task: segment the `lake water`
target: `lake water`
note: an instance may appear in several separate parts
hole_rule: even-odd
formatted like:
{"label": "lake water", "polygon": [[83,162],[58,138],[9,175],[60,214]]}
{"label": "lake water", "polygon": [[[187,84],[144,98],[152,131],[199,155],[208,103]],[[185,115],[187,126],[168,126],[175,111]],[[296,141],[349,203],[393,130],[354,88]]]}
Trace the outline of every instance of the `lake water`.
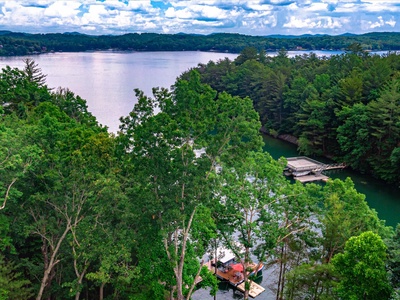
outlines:
{"label": "lake water", "polygon": [[[150,95],[153,87],[169,87],[174,83],[177,76],[200,63],[206,63],[211,60],[216,61],[227,57],[231,59],[237,58],[237,54],[202,52],[85,52],[83,53],[59,53],[31,56],[47,76],[48,86],[53,88],[62,87],[67,87],[76,94],[87,100],[88,107],[100,123],[109,127],[110,132],[117,132],[119,124],[119,117],[128,115],[136,102],[133,89],[138,88],[144,91],[146,95]],[[348,176],[352,178],[356,185],[357,190],[366,194],[369,205],[378,211],[379,218],[387,220],[388,225],[395,226],[400,220],[400,191],[383,183],[349,170],[330,172],[329,176],[343,179]],[[266,149],[274,158],[294,156],[298,155],[295,146],[283,142],[269,137],[265,137]],[[229,285],[222,283],[216,299],[240,299]],[[23,57],[0,57],[0,66],[23,67]],[[201,290],[196,292],[193,298],[199,300],[213,299],[207,291]],[[266,288],[271,282],[268,272],[264,271],[259,283]],[[274,299],[273,293],[268,288],[258,299]],[[318,56],[328,56],[342,53],[338,52],[315,51]],[[311,52],[288,52],[289,56],[307,54]],[[271,57],[277,53],[268,53]]]}
{"label": "lake water", "polygon": [[[136,102],[133,89],[138,88],[144,91],[146,95],[152,96],[152,87],[164,87],[168,88],[175,82],[175,78],[185,71],[199,63],[206,63],[211,60],[216,61],[225,57],[233,59],[238,55],[232,54],[201,52],[83,52],[79,53],[57,53],[31,56],[47,76],[47,83],[50,88],[66,87],[87,101],[89,110],[98,119],[99,123],[108,126],[111,132],[117,132],[119,125],[119,117],[128,115]],[[25,65],[22,60],[26,57],[1,57],[0,62],[0,67],[8,66],[21,68]]]}
{"label": "lake water", "polygon": [[[168,88],[175,83],[175,78],[190,68],[195,67],[200,63],[206,63],[211,60],[216,61],[227,57],[232,60],[236,58],[237,54],[206,52],[123,52],[101,51],[99,52],[60,53],[54,53],[31,56],[47,76],[47,83],[49,87],[54,88],[63,87],[68,88],[87,101],[89,110],[98,119],[99,123],[108,126],[110,132],[117,132],[119,127],[119,117],[128,115],[136,102],[133,89],[138,88],[144,91],[146,95],[151,96],[153,87],[163,87]],[[23,57],[0,57],[0,69],[8,65],[13,67],[24,68]],[[312,51],[319,56],[329,56],[344,53],[340,51]],[[310,51],[288,51],[288,57],[312,53]],[[267,53],[268,56],[275,56],[277,52]]]}

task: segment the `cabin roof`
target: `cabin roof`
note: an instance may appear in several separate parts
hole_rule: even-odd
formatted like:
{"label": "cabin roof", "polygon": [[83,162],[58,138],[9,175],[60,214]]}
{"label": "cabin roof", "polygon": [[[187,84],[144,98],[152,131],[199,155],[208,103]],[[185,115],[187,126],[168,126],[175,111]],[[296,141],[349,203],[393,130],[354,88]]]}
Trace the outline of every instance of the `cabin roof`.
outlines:
{"label": "cabin roof", "polygon": [[218,257],[218,261],[219,261],[224,264],[234,259],[235,259],[235,255],[231,250],[224,247],[220,247],[222,248],[218,248],[217,253]]}

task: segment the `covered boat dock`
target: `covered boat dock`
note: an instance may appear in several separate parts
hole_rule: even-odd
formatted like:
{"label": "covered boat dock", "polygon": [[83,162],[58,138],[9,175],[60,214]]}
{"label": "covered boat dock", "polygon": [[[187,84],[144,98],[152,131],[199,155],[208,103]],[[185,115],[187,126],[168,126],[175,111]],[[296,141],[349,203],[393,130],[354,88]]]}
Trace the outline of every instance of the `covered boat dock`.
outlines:
{"label": "covered boat dock", "polygon": [[285,175],[289,176],[293,176],[293,178],[302,182],[308,182],[321,180],[326,181],[330,178],[329,177],[321,173],[326,170],[338,169],[342,169],[346,167],[345,163],[333,164],[325,164],[305,156],[300,156],[298,157],[291,157],[287,158],[287,165],[285,171]]}

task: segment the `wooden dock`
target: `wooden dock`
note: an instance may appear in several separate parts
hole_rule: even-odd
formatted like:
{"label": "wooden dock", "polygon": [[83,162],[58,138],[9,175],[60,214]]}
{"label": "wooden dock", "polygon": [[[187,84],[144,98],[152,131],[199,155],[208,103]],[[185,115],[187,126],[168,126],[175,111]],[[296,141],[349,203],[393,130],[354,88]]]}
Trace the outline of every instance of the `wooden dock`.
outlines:
{"label": "wooden dock", "polygon": [[[218,268],[215,268],[214,261],[215,260],[211,260],[203,264],[205,265],[210,271],[216,275],[219,280],[227,281],[232,285],[238,289],[239,291],[244,292],[245,290],[245,284],[243,274],[232,269],[228,269],[222,270]],[[249,295],[254,298],[266,290],[264,288],[253,281],[249,280],[250,284],[250,288]],[[257,268],[258,266],[257,264],[253,264],[249,267]],[[200,276],[196,283],[196,284],[202,281]]]}
{"label": "wooden dock", "polygon": [[[253,298],[257,297],[260,294],[265,291],[265,288],[264,288],[256,283],[250,280],[250,285],[249,296]],[[237,286],[238,287],[236,288],[242,292],[246,291],[245,290],[245,281]]]}

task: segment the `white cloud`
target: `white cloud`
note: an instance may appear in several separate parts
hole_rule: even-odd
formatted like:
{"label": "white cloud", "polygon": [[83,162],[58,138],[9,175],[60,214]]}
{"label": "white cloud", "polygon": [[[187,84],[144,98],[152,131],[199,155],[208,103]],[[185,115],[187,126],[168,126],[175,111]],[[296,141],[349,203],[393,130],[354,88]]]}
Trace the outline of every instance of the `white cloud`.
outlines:
{"label": "white cloud", "polygon": [[382,16],[378,16],[378,21],[374,22],[368,22],[369,26],[369,28],[373,29],[385,26],[386,25],[390,25],[388,26],[394,27],[396,24],[396,20],[395,22],[394,17],[391,17],[390,20],[386,21],[385,22]]}
{"label": "white cloud", "polygon": [[291,16],[288,22],[283,25],[283,27],[289,28],[306,29],[318,29],[325,28],[323,29],[330,28],[328,29],[340,28],[344,25],[338,20],[334,19],[330,17],[300,18],[295,17],[297,16]]}
{"label": "white cloud", "polygon": [[44,16],[51,17],[72,17],[76,16],[79,12],[78,8],[82,5],[78,2],[70,1],[58,1],[54,3],[53,3],[47,7],[44,11]]}
{"label": "white cloud", "polygon": [[174,7],[170,7],[165,11],[165,15],[167,18],[171,18],[188,19],[193,18],[193,16],[192,12],[186,9],[180,9],[176,10]]}
{"label": "white cloud", "polygon": [[326,12],[328,8],[328,4],[324,3],[312,3],[310,6],[305,8],[305,11],[308,12]]}
{"label": "white cloud", "polygon": [[193,33],[236,32],[246,34],[269,34],[273,33],[292,34],[301,34],[306,32],[335,34],[347,32],[360,33],[375,30],[383,30],[400,31],[398,19],[400,18],[400,0],[248,0],[195,0],[187,1],[171,0],[135,0],[127,1],[107,0],[103,1],[87,0],[58,1],[54,0],[22,0],[18,1],[8,0],[0,0],[0,26],[4,29],[18,31],[28,28],[29,32],[63,32],[72,30],[98,34],[129,32],[162,32],[175,33],[180,32]]}
{"label": "white cloud", "polygon": [[43,9],[38,7],[26,7],[19,4],[13,1],[7,1],[2,8],[3,15],[0,19],[0,24],[5,25],[9,25],[11,24],[15,26],[27,25],[29,24],[34,25],[38,23],[41,19],[43,15]]}
{"label": "white cloud", "polygon": [[335,12],[340,13],[344,13],[355,14],[358,10],[357,5],[354,3],[344,3],[346,4],[342,4],[338,5],[335,9]]}
{"label": "white cloud", "polygon": [[373,23],[371,21],[370,24],[371,22],[370,28],[373,28],[371,29],[378,27],[384,26],[384,22],[382,17],[380,15],[378,18],[378,21]]}
{"label": "white cloud", "polygon": [[168,8],[165,13],[165,16],[169,18],[192,19],[222,19],[227,17],[227,12],[217,7],[207,5],[190,5],[192,6],[181,9],[177,9],[173,7]]}
{"label": "white cloud", "polygon": [[393,16],[392,16],[389,21],[385,21],[385,24],[390,25],[388,26],[394,27],[396,24],[396,22]]}
{"label": "white cloud", "polygon": [[256,11],[270,11],[274,9],[274,6],[269,4],[261,4],[261,5],[259,4],[249,3],[248,7]]}

